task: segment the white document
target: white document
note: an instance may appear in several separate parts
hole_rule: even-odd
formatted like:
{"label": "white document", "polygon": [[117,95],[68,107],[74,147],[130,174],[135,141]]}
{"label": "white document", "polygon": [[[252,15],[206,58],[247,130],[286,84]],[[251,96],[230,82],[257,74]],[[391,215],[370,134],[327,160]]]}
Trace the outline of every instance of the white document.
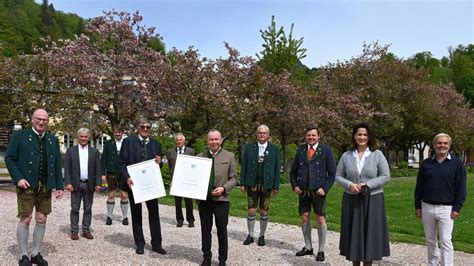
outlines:
{"label": "white document", "polygon": [[209,182],[212,165],[212,159],[179,154],[177,156],[170,193],[171,195],[202,200],[206,200],[207,196]]}
{"label": "white document", "polygon": [[135,203],[139,203],[153,199],[166,196],[166,192],[164,186],[159,164],[155,163],[155,159],[151,159],[146,161],[127,166],[128,172],[133,182],[133,184],[131,188],[134,196]]}

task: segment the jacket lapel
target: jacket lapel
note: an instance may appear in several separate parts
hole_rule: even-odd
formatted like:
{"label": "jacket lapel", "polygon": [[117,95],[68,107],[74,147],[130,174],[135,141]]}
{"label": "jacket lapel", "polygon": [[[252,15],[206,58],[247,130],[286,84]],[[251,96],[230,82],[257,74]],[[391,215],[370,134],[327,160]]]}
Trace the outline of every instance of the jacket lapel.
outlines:
{"label": "jacket lapel", "polygon": [[90,146],[89,144],[88,147],[88,177],[93,175],[91,174],[94,173],[94,169],[91,169],[91,168],[94,164],[95,158],[93,158],[94,156],[94,154],[91,147]]}
{"label": "jacket lapel", "polygon": [[316,160],[320,157],[321,157],[322,153],[321,143],[320,145],[319,143],[311,160],[311,161]]}
{"label": "jacket lapel", "polygon": [[28,141],[32,143],[34,148],[38,151],[39,151],[39,147],[38,138],[37,134],[31,129],[30,128],[28,135]]}
{"label": "jacket lapel", "polygon": [[74,147],[73,148],[72,152],[72,156],[71,156],[74,161],[75,161],[76,169],[78,169],[78,173],[77,173],[80,178],[81,169],[80,164],[79,150],[80,146],[79,144]]}
{"label": "jacket lapel", "polygon": [[259,149],[258,142],[255,142],[253,146],[253,151],[255,155],[255,159],[256,157],[258,162],[259,153]]}

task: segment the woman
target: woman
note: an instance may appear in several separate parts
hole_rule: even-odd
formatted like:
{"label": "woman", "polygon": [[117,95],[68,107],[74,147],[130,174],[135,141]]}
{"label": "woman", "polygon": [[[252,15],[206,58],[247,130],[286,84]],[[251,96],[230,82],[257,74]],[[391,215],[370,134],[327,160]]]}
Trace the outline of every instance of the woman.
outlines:
{"label": "woman", "polygon": [[375,139],[368,125],[361,123],[354,127],[352,133],[352,138],[353,148],[343,154],[337,166],[336,178],[336,182],[343,187],[345,191],[342,202],[341,219],[341,230],[339,247],[341,255],[345,256],[347,260],[352,261],[354,265],[360,265],[361,260],[364,265],[371,265],[373,260],[380,260],[384,257],[390,255],[388,234],[384,200],[383,187],[389,180],[389,167],[386,159],[380,150],[375,149]]}

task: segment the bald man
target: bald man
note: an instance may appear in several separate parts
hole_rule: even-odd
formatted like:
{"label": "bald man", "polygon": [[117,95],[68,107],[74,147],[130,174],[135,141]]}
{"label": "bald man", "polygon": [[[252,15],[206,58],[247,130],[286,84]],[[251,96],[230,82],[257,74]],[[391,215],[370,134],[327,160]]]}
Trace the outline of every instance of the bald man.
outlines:
{"label": "bald man", "polygon": [[[48,113],[42,109],[37,109],[33,114],[31,121],[32,128],[22,130],[15,133],[10,142],[5,157],[5,162],[13,182],[16,186],[19,221],[16,232],[18,244],[19,265],[31,265],[32,263],[40,265],[48,265],[40,253],[43,240],[46,229],[47,216],[51,211],[51,195],[54,190],[54,196],[58,199],[62,198],[64,187],[63,178],[61,170],[61,159],[58,139],[53,135],[47,131],[49,119]],[[28,257],[28,247],[29,225],[33,215],[33,209],[35,209],[35,219],[36,223],[33,233],[33,239],[31,257],[31,261]]]}
{"label": "bald man", "polygon": [[230,192],[238,184],[236,166],[237,165],[234,154],[222,148],[223,139],[221,133],[215,129],[211,129],[207,135],[208,150],[197,155],[197,156],[212,159],[212,166],[209,183],[207,199],[198,201],[198,206],[201,225],[201,236],[203,256],[204,259],[201,265],[207,266],[211,265],[212,252],[211,251],[212,237],[211,233],[214,219],[217,230],[218,242],[218,255],[219,265],[226,265],[228,254],[228,238],[227,231],[230,203]]}

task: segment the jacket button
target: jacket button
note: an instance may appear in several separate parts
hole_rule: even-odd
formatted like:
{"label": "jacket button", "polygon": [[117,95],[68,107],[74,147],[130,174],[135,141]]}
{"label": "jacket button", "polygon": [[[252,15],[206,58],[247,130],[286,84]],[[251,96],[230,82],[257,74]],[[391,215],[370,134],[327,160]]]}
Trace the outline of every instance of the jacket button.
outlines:
{"label": "jacket button", "polygon": [[27,172],[31,174],[33,172],[30,170]]}
{"label": "jacket button", "polygon": [[33,151],[32,153],[31,151],[31,155],[34,155]]}
{"label": "jacket button", "polygon": [[32,162],[32,161],[30,161],[29,163],[31,166]]}

